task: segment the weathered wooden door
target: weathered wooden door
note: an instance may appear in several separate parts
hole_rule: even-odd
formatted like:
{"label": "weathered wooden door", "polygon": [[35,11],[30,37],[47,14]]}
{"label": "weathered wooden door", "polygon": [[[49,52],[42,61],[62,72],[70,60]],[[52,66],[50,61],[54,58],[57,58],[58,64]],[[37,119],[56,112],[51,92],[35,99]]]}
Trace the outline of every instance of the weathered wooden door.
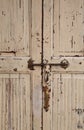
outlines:
{"label": "weathered wooden door", "polygon": [[48,60],[47,61],[48,63],[52,63],[54,64],[62,62],[64,60],[65,63],[69,63],[69,66],[65,67],[65,69],[60,66],[51,65],[51,84],[50,101],[50,106],[48,112],[43,111],[43,126],[44,130],[84,130],[84,0],[44,0],[44,51],[44,61]]}
{"label": "weathered wooden door", "polygon": [[62,130],[84,130],[84,93],[83,95],[84,89],[84,0],[0,0],[0,130]]}
{"label": "weathered wooden door", "polygon": [[[37,0],[7,0],[0,0],[0,130],[32,130],[32,129],[36,130],[40,130],[41,124],[41,116],[42,110],[41,106],[42,102],[41,95],[41,70],[42,69],[38,68],[34,71],[33,72],[28,69],[28,61],[31,57],[36,61],[39,63],[41,59],[41,29],[41,15],[42,9],[41,11],[42,6],[41,1]],[[38,20],[38,16],[39,18],[39,23]]]}

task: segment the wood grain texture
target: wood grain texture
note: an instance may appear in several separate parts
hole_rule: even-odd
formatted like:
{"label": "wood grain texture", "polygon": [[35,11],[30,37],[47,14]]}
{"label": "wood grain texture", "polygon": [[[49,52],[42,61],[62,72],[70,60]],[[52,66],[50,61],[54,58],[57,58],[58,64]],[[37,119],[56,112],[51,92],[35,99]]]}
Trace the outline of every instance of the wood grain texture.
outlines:
{"label": "wood grain texture", "polygon": [[83,111],[84,107],[84,103],[83,98],[84,98],[83,94],[84,88],[84,75],[78,74],[74,75],[76,74],[54,74],[53,77],[53,86],[52,91],[53,95],[52,114],[52,130],[61,130],[59,129],[68,130],[66,129],[71,130],[72,128],[72,130],[76,129],[76,130],[80,129],[84,129],[84,125],[83,123],[84,117],[84,113]]}
{"label": "wood grain texture", "polygon": [[5,130],[24,130],[22,129],[27,130],[29,129],[30,130],[30,125],[31,127],[30,123],[31,123],[30,117],[31,119],[30,115],[30,111],[31,107],[30,102],[30,75],[26,74],[1,74],[0,77],[0,129]]}
{"label": "wood grain texture", "polygon": [[51,66],[51,73],[50,71],[51,77],[51,86],[49,86],[51,89],[50,104],[49,111],[47,112],[43,111],[43,128],[47,130],[83,130],[84,128],[84,111],[83,113],[84,107],[84,103],[83,98],[84,98],[83,94],[84,90],[84,63],[83,65],[84,57],[84,21],[84,1],[82,0],[53,0],[44,0],[44,51],[44,61],[47,61],[47,63],[57,64],[62,62],[61,61],[65,59],[69,62],[69,66],[65,69],[60,66]]}
{"label": "wood grain texture", "polygon": [[[40,130],[42,127],[42,123],[41,125],[42,119],[42,102],[41,75],[41,69],[36,69],[38,70],[33,73],[28,69],[28,61],[32,56],[32,59],[36,62],[40,63],[41,59],[41,53],[42,35],[41,37],[42,30],[41,25],[42,27],[42,1],[36,0],[37,1],[31,0],[0,0],[0,130]],[[34,75],[34,80],[33,78]]]}
{"label": "wood grain texture", "polygon": [[52,73],[52,77],[51,92],[51,102],[49,110],[47,113],[44,110],[44,123],[43,127],[47,129],[46,130],[50,129],[51,130],[62,130],[60,129],[67,130],[72,130],[76,129],[77,130],[81,129],[83,130],[84,128],[84,99],[83,101],[84,95],[83,96],[84,88],[84,74],[63,74]]}
{"label": "wood grain texture", "polygon": [[76,56],[74,55],[84,56],[84,1],[82,0],[79,1],[79,0],[74,1],[72,0],[71,1],[67,0],[61,1],[63,0],[45,0],[44,5],[44,59],[48,59],[48,61],[52,60],[50,58],[56,57],[56,58],[60,56]]}
{"label": "wood grain texture", "polygon": [[0,52],[13,51],[14,51],[19,55],[18,53],[21,53],[26,56],[29,56],[29,50],[30,34],[30,21],[31,23],[30,18],[30,10],[29,6],[31,6],[29,2],[30,1],[24,0],[10,0],[12,1],[6,0],[8,1],[4,0],[2,1],[0,0],[0,20],[1,18],[0,23]]}
{"label": "wood grain texture", "polygon": [[41,72],[40,68],[38,68],[36,67],[34,72],[32,72],[31,77],[31,84],[32,86],[31,91],[31,95],[32,103],[31,101],[32,108],[31,112],[32,110],[32,129],[35,130],[42,130],[42,126],[43,128],[42,123],[42,92],[41,77]]}
{"label": "wood grain texture", "polygon": [[41,62],[41,57],[42,49],[41,51],[42,41],[42,2],[43,1],[39,0],[34,1],[36,0],[32,0],[32,30],[31,28],[32,32],[31,34],[32,38],[32,43],[31,52],[31,56],[34,58],[32,59],[38,62]]}

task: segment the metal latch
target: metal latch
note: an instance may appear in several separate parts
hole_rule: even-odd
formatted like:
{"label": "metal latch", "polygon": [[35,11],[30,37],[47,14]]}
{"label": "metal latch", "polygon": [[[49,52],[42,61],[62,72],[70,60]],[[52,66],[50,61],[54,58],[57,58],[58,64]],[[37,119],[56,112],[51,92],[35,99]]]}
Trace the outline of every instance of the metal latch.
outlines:
{"label": "metal latch", "polygon": [[34,70],[34,66],[38,66],[43,68],[43,89],[42,87],[43,91],[43,97],[44,101],[43,99],[44,107],[45,111],[47,112],[49,109],[50,104],[48,103],[50,103],[50,99],[51,93],[50,94],[51,90],[51,86],[50,88],[51,84],[51,66],[59,66],[65,69],[69,66],[69,62],[65,59],[63,60],[59,63],[33,63],[35,62],[31,59],[29,59],[28,63],[28,67],[30,70]]}
{"label": "metal latch", "polygon": [[[46,65],[55,66],[60,66],[60,67],[65,69],[69,66],[69,62],[65,59],[63,60],[59,63],[49,63]],[[30,70],[34,70],[34,66],[43,66],[43,67],[47,64],[43,63],[34,63],[34,61],[30,58],[28,62],[28,67]]]}

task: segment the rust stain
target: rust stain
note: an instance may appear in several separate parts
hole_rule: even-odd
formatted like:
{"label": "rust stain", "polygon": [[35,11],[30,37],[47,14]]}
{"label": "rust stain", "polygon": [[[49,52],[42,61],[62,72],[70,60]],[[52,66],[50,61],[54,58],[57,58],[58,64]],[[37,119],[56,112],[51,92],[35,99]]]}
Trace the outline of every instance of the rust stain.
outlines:
{"label": "rust stain", "polygon": [[49,106],[49,102],[51,89],[48,88],[48,86],[44,86],[43,88],[44,96],[44,108],[47,113]]}

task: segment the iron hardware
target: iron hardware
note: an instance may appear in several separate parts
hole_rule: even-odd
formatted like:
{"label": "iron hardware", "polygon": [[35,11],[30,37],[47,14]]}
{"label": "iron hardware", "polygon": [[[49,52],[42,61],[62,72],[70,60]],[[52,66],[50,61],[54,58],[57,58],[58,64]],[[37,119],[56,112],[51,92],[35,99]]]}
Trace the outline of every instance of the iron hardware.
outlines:
{"label": "iron hardware", "polygon": [[[60,66],[60,67],[65,69],[69,66],[69,62],[65,59],[63,60],[59,63],[48,63],[47,65],[54,66]],[[34,63],[34,61],[30,58],[28,62],[28,67],[30,70],[34,70],[34,66],[44,66],[42,67],[46,66],[46,64],[45,63],[41,64],[43,63]]]}
{"label": "iron hardware", "polygon": [[30,58],[28,62],[28,67],[30,70],[34,70],[34,66],[37,66],[42,67],[43,71],[43,78],[44,76],[43,81],[43,86],[42,91],[43,89],[43,93],[44,97],[43,95],[44,99],[44,108],[46,112],[49,110],[49,105],[50,107],[49,103],[51,94],[50,95],[51,89],[50,85],[51,87],[51,66],[59,66],[65,69],[69,66],[69,62],[65,59],[63,60],[59,63],[34,63],[34,61]]}

